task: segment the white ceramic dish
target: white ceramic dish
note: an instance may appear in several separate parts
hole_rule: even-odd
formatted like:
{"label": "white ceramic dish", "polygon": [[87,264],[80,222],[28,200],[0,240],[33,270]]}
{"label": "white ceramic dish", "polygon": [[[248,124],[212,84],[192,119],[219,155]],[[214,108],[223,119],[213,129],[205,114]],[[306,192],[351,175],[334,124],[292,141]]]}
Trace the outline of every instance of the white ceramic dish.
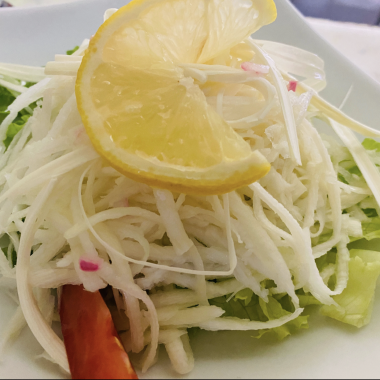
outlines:
{"label": "white ceramic dish", "polygon": [[[301,332],[280,343],[264,338],[260,341],[253,339],[249,333],[220,332],[216,333],[194,332],[191,337],[197,365],[188,378],[380,378],[379,358],[380,332],[380,290],[375,301],[373,322],[362,331],[318,316],[311,316],[310,329]],[[92,35],[101,22],[104,9],[111,7],[119,7],[126,2],[122,0],[81,0],[75,3],[24,9],[5,9],[0,11],[0,34],[1,38],[0,61],[7,62],[42,65],[57,53],[61,53],[79,43],[82,39]],[[339,105],[352,84],[354,90],[345,107],[346,112],[357,119],[375,128],[380,128],[380,86],[348,61],[311,29],[307,23],[287,0],[277,0],[279,16],[276,22],[258,33],[259,38],[274,40],[294,45],[315,52],[325,60],[329,86],[324,92],[325,97],[334,104]],[[25,330],[15,345],[7,351],[4,362],[0,366],[0,378],[62,378],[63,376],[54,365],[42,360],[35,361],[34,357],[43,351],[29,331]],[[158,364],[144,378],[164,378],[177,376],[171,371],[167,358],[162,350]],[[11,316],[15,307],[5,295],[0,292],[0,327],[4,326]]]}
{"label": "white ceramic dish", "polygon": [[11,2],[12,6],[17,7],[32,7],[37,6],[54,5],[63,3],[67,3],[75,1],[79,1],[77,0],[11,0]]}

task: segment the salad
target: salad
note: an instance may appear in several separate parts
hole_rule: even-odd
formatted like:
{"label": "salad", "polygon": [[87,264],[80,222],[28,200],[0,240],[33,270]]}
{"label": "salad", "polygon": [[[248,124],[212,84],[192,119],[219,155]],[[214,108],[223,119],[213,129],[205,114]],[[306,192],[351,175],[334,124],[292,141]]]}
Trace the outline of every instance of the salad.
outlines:
{"label": "salad", "polygon": [[[318,95],[326,85],[323,61],[313,54],[291,46],[255,39],[254,32],[275,20],[277,11],[272,0],[135,0],[119,10],[109,9],[97,34],[42,68],[0,63],[0,286],[20,305],[2,334],[2,350],[28,325],[49,359],[75,378],[137,378],[134,367],[144,373],[156,364],[158,349],[164,346],[176,373],[190,374],[195,364],[188,332],[192,329],[212,331],[248,331],[258,339],[269,333],[281,339],[308,327],[309,312],[316,312],[360,328],[370,323],[375,288],[380,272],[380,253],[369,249],[367,242],[380,237],[380,143],[376,141],[380,133],[352,119]],[[338,137],[325,136],[318,132],[317,119],[328,124]],[[53,322],[61,322],[63,341],[52,328]],[[365,136],[362,144],[354,132]]]}

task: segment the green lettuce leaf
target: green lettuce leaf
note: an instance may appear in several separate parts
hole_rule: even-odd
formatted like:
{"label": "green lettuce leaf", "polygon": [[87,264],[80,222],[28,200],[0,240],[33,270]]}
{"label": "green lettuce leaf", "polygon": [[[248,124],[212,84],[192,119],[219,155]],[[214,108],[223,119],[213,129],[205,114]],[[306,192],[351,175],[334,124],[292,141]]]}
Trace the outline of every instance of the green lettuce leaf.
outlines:
{"label": "green lettuce leaf", "polygon": [[211,305],[217,306],[221,308],[225,311],[224,317],[236,317],[242,319],[248,319],[254,321],[267,321],[267,320],[259,305],[259,297],[254,294],[250,289],[245,289],[240,292],[234,297],[229,301],[230,296],[225,296],[216,298],[209,300]]}
{"label": "green lettuce leaf", "polygon": [[359,176],[362,176],[362,174],[358,166],[354,165],[356,166],[354,166],[349,169],[348,170],[349,173],[352,174]]}
{"label": "green lettuce leaf", "polygon": [[338,306],[333,305],[329,306],[323,306],[320,312],[324,315],[343,322],[360,328],[366,325],[370,322],[372,312],[374,295],[377,281],[380,274],[380,252],[360,250],[351,250],[351,257],[349,265],[349,279],[347,287],[342,294],[335,296],[334,299]]}
{"label": "green lettuce leaf", "polygon": [[367,138],[362,142],[363,147],[368,150],[375,150],[378,152],[380,152],[380,143],[373,139]]}
{"label": "green lettuce leaf", "polygon": [[4,141],[6,148],[8,148],[16,134],[23,128],[30,117],[32,115],[24,115],[22,116],[18,116],[14,122],[10,124],[7,131],[6,138]]}
{"label": "green lettuce leaf", "polygon": [[370,240],[378,238],[380,238],[380,219],[379,217],[375,217],[370,219],[372,220],[368,222],[362,222],[363,236],[366,240]]}
{"label": "green lettuce leaf", "polygon": [[9,91],[5,88],[0,86],[0,119],[1,117],[6,118],[3,116],[1,116],[1,113],[6,111],[9,105],[11,105],[15,99],[15,98],[10,91]]}
{"label": "green lettuce leaf", "polygon": [[261,330],[255,338],[259,339],[265,335],[268,334],[273,334],[280,340],[282,340],[302,329],[308,329],[309,327],[308,320],[309,316],[300,316],[295,319],[280,327],[268,330]]}
{"label": "green lettuce leaf", "polygon": [[[10,144],[16,135],[24,126],[32,114],[30,112],[36,108],[37,104],[35,101],[34,103],[30,104],[29,108],[21,110],[18,114],[15,120],[9,125],[4,143],[7,149]],[[0,124],[9,115],[8,108],[13,102],[16,98],[12,93],[5,88],[0,86]],[[32,83],[26,83],[24,87],[27,87],[34,84]]]}
{"label": "green lettuce leaf", "polygon": [[66,53],[67,55],[71,55],[76,52],[79,48],[79,46],[76,46],[72,49],[67,51]]}
{"label": "green lettuce leaf", "polygon": [[337,252],[336,248],[332,248],[327,254],[316,259],[316,263],[319,271],[321,272],[324,268],[330,264],[336,264]]}
{"label": "green lettuce leaf", "polygon": [[362,209],[362,210],[365,214],[367,217],[372,218],[376,218],[378,215],[377,210],[373,208],[365,208],[367,209]]}
{"label": "green lettuce leaf", "polygon": [[[14,268],[16,266],[17,262],[17,254],[15,250],[13,249],[11,253],[10,252],[11,256],[12,268]],[[5,256],[9,261],[9,256],[8,247],[4,247],[6,248],[0,248]]]}
{"label": "green lettuce leaf", "polygon": [[[270,320],[274,320],[290,314],[294,312],[294,306],[292,305],[290,297],[286,294],[277,295],[268,297],[268,303],[262,300],[249,289],[245,289],[237,293],[230,301],[230,296],[220,297],[209,300],[211,305],[217,306],[221,308],[225,311],[224,317],[236,317],[242,319],[248,319],[252,321],[257,321],[266,322]],[[272,329],[258,331],[256,338],[260,338],[267,333],[271,333],[281,340],[300,329],[308,328],[308,316],[301,316],[280,327]]]}
{"label": "green lettuce leaf", "polygon": [[300,295],[298,295],[298,296],[300,303],[300,307],[303,308],[313,305],[321,305],[320,301],[319,301],[309,293],[308,294]]}
{"label": "green lettuce leaf", "polygon": [[[308,329],[308,316],[299,316],[299,317],[289,322],[282,326],[268,330],[261,330],[257,338],[259,339],[264,335],[268,333],[275,334],[280,341],[292,334],[301,329]],[[269,302],[265,303],[261,298],[259,301],[260,305],[264,313],[268,320],[278,319],[282,317],[290,314],[290,312],[284,309],[281,303],[274,298],[269,296]]]}
{"label": "green lettuce leaf", "polygon": [[2,123],[4,119],[8,116],[10,112],[6,111],[0,111],[0,124]]}

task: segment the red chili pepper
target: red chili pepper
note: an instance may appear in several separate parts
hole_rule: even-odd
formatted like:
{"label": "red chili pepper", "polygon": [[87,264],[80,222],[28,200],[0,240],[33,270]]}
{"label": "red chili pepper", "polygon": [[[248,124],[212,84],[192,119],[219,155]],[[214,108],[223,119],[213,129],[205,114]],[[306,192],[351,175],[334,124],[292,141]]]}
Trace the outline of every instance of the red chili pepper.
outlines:
{"label": "red chili pepper", "polygon": [[92,293],[84,290],[83,286],[64,285],[62,293],[60,308],[60,312],[63,336],[68,358],[71,374],[73,379],[138,379],[127,354],[122,346],[116,330],[109,310],[99,292]]}

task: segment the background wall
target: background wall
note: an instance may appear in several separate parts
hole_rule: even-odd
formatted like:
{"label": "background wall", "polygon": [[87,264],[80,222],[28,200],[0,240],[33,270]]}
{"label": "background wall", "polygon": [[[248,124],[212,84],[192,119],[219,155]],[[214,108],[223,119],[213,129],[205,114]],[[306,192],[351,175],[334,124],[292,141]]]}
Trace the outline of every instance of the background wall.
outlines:
{"label": "background wall", "polygon": [[[298,9],[308,17],[307,19],[315,30],[340,51],[376,80],[380,82],[380,27],[373,25],[378,25],[380,20],[380,0],[290,0]],[[76,0],[0,0],[0,13],[2,3],[8,2],[17,7],[70,2]]]}
{"label": "background wall", "polygon": [[311,17],[322,18],[334,20],[376,25],[380,23],[380,0],[291,0],[296,7],[304,14]]}

